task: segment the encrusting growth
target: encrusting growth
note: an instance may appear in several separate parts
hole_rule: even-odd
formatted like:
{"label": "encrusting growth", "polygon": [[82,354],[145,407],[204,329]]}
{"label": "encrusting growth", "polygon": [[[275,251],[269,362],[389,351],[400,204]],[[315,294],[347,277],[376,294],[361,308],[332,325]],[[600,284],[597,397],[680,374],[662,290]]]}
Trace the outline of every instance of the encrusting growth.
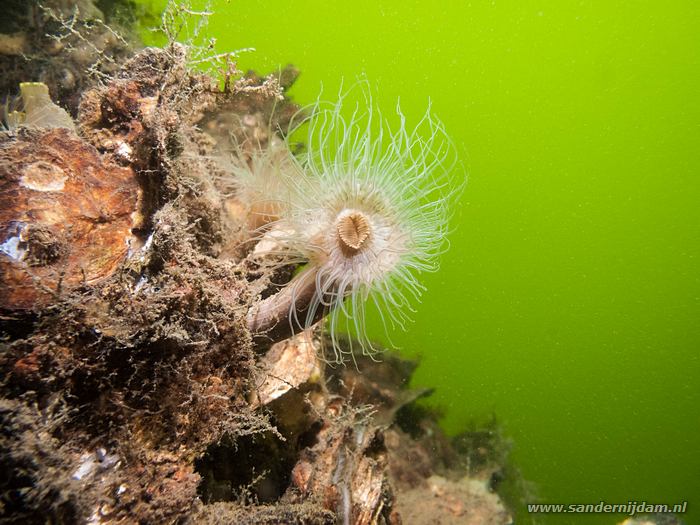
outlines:
{"label": "encrusting growth", "polygon": [[[269,195],[270,200],[281,202],[277,219],[261,229],[260,255],[276,255],[281,264],[306,263],[301,270],[280,292],[254,305],[248,313],[248,326],[254,335],[276,341],[312,326],[325,316],[329,316],[328,329],[334,352],[331,361],[342,362],[353,352],[352,345],[359,345],[364,354],[372,355],[376,352],[365,332],[365,305],[369,300],[374,304],[385,327],[405,327],[413,303],[419,300],[424,288],[417,278],[420,272],[438,270],[437,256],[445,249],[450,205],[463,186],[452,174],[457,163],[452,145],[439,122],[428,111],[413,130],[407,130],[404,115],[397,105],[398,125],[393,129],[373,106],[366,87],[361,102],[354,106],[350,118],[346,120],[348,92],[330,107],[318,102],[308,120],[307,148],[300,156],[288,158],[293,169],[278,169],[280,191]],[[349,349],[342,349],[338,333],[348,330],[354,339]],[[248,176],[243,178],[246,184],[256,184],[259,178]]]}

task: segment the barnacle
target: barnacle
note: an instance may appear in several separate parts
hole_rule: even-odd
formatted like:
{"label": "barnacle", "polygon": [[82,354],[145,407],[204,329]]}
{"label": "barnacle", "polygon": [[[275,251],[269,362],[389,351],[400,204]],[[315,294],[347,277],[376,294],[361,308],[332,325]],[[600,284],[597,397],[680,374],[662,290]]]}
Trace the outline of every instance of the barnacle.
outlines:
{"label": "barnacle", "polygon": [[[367,301],[375,304],[386,329],[405,326],[414,303],[419,300],[424,289],[418,274],[438,270],[437,256],[445,249],[451,205],[463,185],[454,175],[457,163],[453,147],[442,126],[431,114],[430,106],[414,130],[407,129],[404,115],[397,103],[398,125],[392,128],[373,105],[369,91],[365,88],[349,119],[345,117],[348,93],[342,94],[336,104],[317,103],[308,120],[307,148],[300,156],[290,157],[295,169],[279,170],[286,192],[276,192],[275,199],[284,194],[284,204],[277,207],[278,218],[266,228],[266,254],[283,254],[282,263],[305,261],[301,271],[278,293],[260,302],[248,312],[248,326],[254,334],[265,334],[274,341],[310,327],[328,314],[328,329],[334,353],[329,359],[340,363],[353,353],[353,344],[358,345],[364,354],[374,355],[377,351],[367,337],[365,307]],[[340,344],[339,333],[348,329],[355,340],[348,348]]]}

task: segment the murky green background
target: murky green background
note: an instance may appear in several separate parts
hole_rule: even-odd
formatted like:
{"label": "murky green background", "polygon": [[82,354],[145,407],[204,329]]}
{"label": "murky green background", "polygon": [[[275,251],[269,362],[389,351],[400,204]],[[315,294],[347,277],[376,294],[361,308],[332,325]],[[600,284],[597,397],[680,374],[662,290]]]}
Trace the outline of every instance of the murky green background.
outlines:
{"label": "murky green background", "polygon": [[[691,1],[641,2],[581,1],[482,2],[340,1],[217,1],[209,29],[221,51],[252,46],[258,51],[244,54],[239,64],[265,72],[293,62],[303,73],[291,94],[302,103],[314,101],[321,87],[333,99],[342,79],[350,82],[363,72],[377,89],[379,105],[391,112],[398,96],[410,120],[418,120],[429,99],[458,145],[470,179],[457,216],[457,229],[440,273],[425,278],[429,290],[408,333],[395,337],[407,354],[423,356],[414,384],[437,387],[433,401],[446,409],[445,428],[456,433],[471,417],[496,413],[515,442],[514,457],[527,479],[537,483],[541,501],[570,502],[689,501],[688,524],[700,519],[700,185],[700,4]],[[550,516],[544,523],[617,523],[621,516]]]}

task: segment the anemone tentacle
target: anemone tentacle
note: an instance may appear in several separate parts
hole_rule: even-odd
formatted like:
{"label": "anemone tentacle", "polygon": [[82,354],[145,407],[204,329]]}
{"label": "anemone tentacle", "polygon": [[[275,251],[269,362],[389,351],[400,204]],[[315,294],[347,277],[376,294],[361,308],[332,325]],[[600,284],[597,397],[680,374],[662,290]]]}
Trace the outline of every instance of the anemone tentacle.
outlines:
{"label": "anemone tentacle", "polygon": [[405,117],[397,103],[398,126],[392,128],[374,106],[367,86],[361,90],[364,109],[358,102],[346,118],[349,93],[342,94],[336,104],[317,103],[307,120],[306,150],[299,156],[285,159],[292,168],[275,171],[285,192],[276,192],[276,196],[284,195],[285,203],[278,207],[279,218],[266,227],[273,232],[282,252],[297,260],[307,260],[307,267],[287,285],[292,288],[279,308],[291,308],[287,313],[291,331],[306,329],[318,322],[320,315],[329,315],[327,326],[334,353],[330,361],[344,361],[346,351],[341,348],[339,334],[342,326],[347,326],[363,353],[373,355],[376,351],[366,333],[365,304],[375,304],[388,338],[391,327],[404,329],[425,288],[419,281],[419,274],[438,270],[438,256],[446,250],[451,206],[464,185],[453,174],[457,163],[454,148],[441,123],[432,115],[430,105],[414,129],[408,129]]}

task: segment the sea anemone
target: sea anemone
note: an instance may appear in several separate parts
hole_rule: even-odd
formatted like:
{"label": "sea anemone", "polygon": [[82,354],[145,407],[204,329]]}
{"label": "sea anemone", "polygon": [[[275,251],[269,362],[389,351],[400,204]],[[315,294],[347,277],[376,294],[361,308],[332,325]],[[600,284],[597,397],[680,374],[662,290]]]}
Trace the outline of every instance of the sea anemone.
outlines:
{"label": "sea anemone", "polygon": [[[431,115],[430,106],[414,130],[407,130],[404,115],[397,103],[398,124],[392,128],[373,105],[369,90],[365,87],[358,103],[351,107],[351,116],[346,118],[349,93],[342,94],[336,104],[317,103],[310,113],[305,152],[293,158],[295,169],[279,171],[283,178],[285,202],[277,207],[279,218],[267,226],[262,252],[282,256],[283,263],[306,263],[292,280],[278,293],[258,303],[248,312],[248,325],[254,335],[264,334],[272,340],[279,340],[312,326],[328,314],[328,330],[334,354],[326,357],[331,361],[342,362],[353,355],[353,346],[360,348],[365,355],[373,356],[377,351],[367,336],[365,306],[370,301],[375,305],[389,337],[389,327],[404,327],[424,289],[418,274],[437,271],[439,254],[446,248],[450,207],[464,184],[453,175],[457,164],[454,149],[441,124]],[[351,335],[349,346],[341,344],[340,334],[346,331]]]}
{"label": "sea anemone", "polygon": [[253,153],[237,148],[228,167],[233,173],[233,187],[235,191],[235,201],[245,217],[247,229],[252,232],[264,232],[269,224],[279,220],[285,214],[284,210],[290,201],[290,188],[288,183],[292,178],[305,176],[299,170],[299,166],[285,143],[277,139],[256,151],[253,146]]}

